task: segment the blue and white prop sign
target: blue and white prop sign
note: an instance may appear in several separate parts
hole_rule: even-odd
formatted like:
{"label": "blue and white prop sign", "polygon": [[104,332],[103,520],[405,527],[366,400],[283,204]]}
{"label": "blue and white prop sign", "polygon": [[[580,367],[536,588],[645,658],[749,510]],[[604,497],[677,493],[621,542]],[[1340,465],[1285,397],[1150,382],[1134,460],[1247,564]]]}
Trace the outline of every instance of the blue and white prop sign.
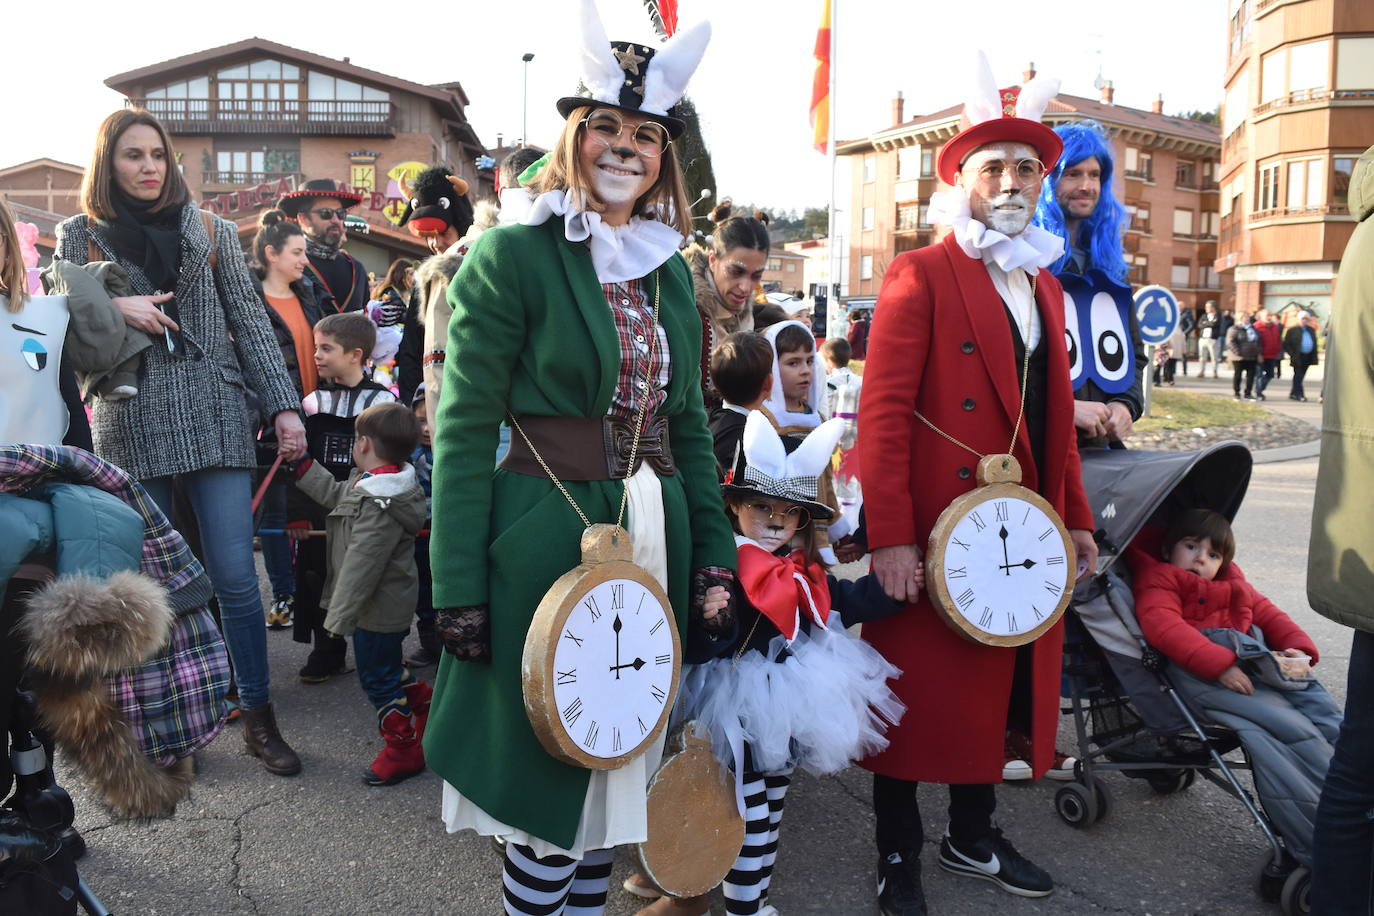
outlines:
{"label": "blue and white prop sign", "polygon": [[1144,342],[1153,345],[1159,345],[1170,338],[1180,322],[1180,312],[1176,297],[1166,288],[1156,285],[1151,285],[1139,289],[1133,297],[1138,325]]}

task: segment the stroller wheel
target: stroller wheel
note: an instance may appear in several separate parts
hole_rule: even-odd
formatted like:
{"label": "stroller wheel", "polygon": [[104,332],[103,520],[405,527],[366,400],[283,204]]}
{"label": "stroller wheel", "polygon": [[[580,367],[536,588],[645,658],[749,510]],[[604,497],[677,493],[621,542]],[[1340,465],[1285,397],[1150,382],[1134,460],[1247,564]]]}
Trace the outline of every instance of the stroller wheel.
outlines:
{"label": "stroller wheel", "polygon": [[1279,903],[1287,880],[1298,865],[1286,852],[1281,862],[1275,866],[1272,854],[1266,850],[1257,862],[1253,873],[1258,893],[1261,899],[1268,903]]}
{"label": "stroller wheel", "polygon": [[1099,819],[1101,812],[1097,795],[1083,783],[1075,782],[1064,785],[1055,793],[1055,808],[1062,820],[1071,827],[1082,829],[1089,827]]}
{"label": "stroller wheel", "polygon": [[1305,866],[1299,866],[1290,873],[1284,883],[1279,901],[1281,910],[1284,916],[1306,916],[1311,912],[1310,897],[1312,878],[1310,869]]}
{"label": "stroller wheel", "polygon": [[1196,778],[1196,771],[1191,769],[1169,770],[1150,771],[1146,778],[1151,788],[1159,795],[1169,795],[1186,790],[1193,784]]}

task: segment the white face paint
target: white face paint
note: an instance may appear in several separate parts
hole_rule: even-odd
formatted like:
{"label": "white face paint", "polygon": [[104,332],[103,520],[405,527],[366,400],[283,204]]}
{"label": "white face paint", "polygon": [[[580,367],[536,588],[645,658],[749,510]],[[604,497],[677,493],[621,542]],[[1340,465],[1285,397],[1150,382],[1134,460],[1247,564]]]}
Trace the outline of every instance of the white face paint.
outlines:
{"label": "white face paint", "polygon": [[59,374],[62,351],[69,316],[66,296],[34,296],[19,313],[9,313],[7,305],[0,306],[0,444],[60,444],[66,432],[69,415],[60,393]]}
{"label": "white face paint", "polygon": [[624,205],[632,202],[640,196],[644,179],[642,164],[638,157],[625,161],[608,149],[601,154],[596,163],[596,167],[591,172],[591,177],[596,194],[599,200],[610,206]]}
{"label": "white face paint", "polygon": [[[1015,164],[1022,160],[1039,158],[1034,149],[1022,143],[998,143],[981,147],[968,157],[961,170],[960,181],[969,196],[971,216],[989,228],[1008,236],[1015,236],[1024,231],[1033,216],[1041,189],[1040,181],[1022,183],[1016,176]],[[1002,177],[996,180],[985,179],[980,174],[984,167],[995,162],[1003,162]]]}

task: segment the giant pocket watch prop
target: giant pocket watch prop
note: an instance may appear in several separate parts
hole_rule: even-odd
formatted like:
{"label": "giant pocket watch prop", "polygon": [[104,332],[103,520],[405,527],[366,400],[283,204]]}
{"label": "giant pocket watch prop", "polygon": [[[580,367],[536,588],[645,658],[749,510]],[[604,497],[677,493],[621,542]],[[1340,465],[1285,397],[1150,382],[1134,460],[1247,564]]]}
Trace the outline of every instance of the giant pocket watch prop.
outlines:
{"label": "giant pocket watch prop", "polygon": [[935,608],[950,626],[967,639],[992,646],[1018,646],[1034,641],[1057,623],[1071,599],[1076,555],[1069,533],[1050,504],[1040,495],[1020,485],[1022,477],[1019,463],[1010,454],[984,456],[977,467],[977,488],[956,498],[941,514],[932,529],[926,555],[926,579]]}
{"label": "giant pocket watch prop", "polygon": [[584,768],[604,770],[617,769],[652,745],[666,726],[679,683],[681,650],[679,635],[668,598],[653,577],[632,561],[629,533],[617,525],[599,524],[587,528],[581,538],[582,563],[555,581],[538,606],[529,629],[522,656],[523,698],[529,721],[542,746],[556,758]]}

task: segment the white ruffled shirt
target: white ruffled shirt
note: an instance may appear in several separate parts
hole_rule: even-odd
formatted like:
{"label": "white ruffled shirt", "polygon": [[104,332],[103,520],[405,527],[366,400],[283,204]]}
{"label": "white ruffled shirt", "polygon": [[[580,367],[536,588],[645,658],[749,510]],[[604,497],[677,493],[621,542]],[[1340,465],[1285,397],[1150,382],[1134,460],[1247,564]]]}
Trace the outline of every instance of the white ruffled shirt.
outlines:
{"label": "white ruffled shirt", "polygon": [[1016,323],[1025,347],[1033,351],[1041,338],[1041,321],[1033,298],[1030,277],[1057,261],[1064,251],[1063,238],[1032,224],[1017,236],[1007,236],[972,218],[968,197],[962,189],[956,188],[932,194],[929,218],[933,224],[950,226],[958,245],[968,257],[982,260],[997,291],[1009,308]]}
{"label": "white ruffled shirt", "polygon": [[682,235],[667,224],[651,219],[635,216],[624,226],[610,226],[603,222],[600,213],[580,208],[563,190],[550,190],[538,196],[521,222],[525,225],[541,225],[553,216],[561,216],[564,222],[566,239],[573,242],[587,242],[599,282],[603,284],[624,282],[645,277],[675,254],[683,241]]}

